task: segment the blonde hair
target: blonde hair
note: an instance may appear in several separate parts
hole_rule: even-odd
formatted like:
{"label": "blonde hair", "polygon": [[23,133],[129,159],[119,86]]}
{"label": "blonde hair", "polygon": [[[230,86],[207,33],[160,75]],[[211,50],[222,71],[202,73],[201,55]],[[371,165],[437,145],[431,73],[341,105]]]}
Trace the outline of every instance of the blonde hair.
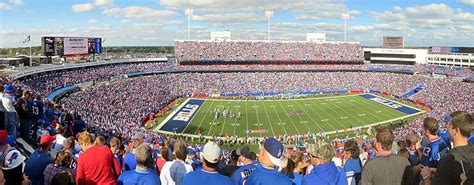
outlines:
{"label": "blonde hair", "polygon": [[95,139],[94,143],[95,145],[100,146],[104,146],[105,144],[105,138],[103,136],[99,136]]}
{"label": "blonde hair", "polygon": [[94,139],[92,135],[93,134],[91,134],[87,132],[81,132],[83,133],[79,133],[77,139],[79,144],[82,145],[89,145],[93,144]]}

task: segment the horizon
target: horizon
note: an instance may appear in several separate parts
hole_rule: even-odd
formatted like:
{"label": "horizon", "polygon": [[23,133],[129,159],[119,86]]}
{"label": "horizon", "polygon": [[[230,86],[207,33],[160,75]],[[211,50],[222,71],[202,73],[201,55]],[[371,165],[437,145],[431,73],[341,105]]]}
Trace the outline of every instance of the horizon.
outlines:
{"label": "horizon", "polygon": [[[453,46],[458,47],[472,47],[474,38],[474,0],[431,1],[421,0],[402,2],[392,0],[380,2],[358,1],[303,0],[295,3],[289,0],[237,1],[225,0],[185,1],[163,0],[130,1],[96,0],[70,1],[50,0],[43,1],[22,0],[0,0],[0,48],[13,48],[35,46],[40,46],[41,36],[52,35],[71,37],[96,37],[105,38],[104,47],[147,47],[174,46],[174,41],[187,39],[187,17],[184,10],[193,9],[190,24],[191,39],[209,40],[211,31],[231,30],[232,40],[266,40],[268,21],[264,11],[273,11],[271,18],[271,38],[275,41],[304,41],[308,32],[326,33],[327,41],[344,41],[344,21],[340,15],[347,14],[347,42],[360,42],[363,47],[382,47],[382,36],[403,36],[407,47]],[[31,43],[22,43],[28,35],[31,35]]]}

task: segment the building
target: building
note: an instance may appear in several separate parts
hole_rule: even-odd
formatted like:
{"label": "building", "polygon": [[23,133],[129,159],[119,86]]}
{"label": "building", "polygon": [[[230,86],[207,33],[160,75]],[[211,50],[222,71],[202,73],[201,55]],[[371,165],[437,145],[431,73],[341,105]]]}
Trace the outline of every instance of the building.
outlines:
{"label": "building", "polygon": [[409,65],[422,64],[426,64],[426,59],[428,55],[428,49],[401,49],[379,48],[363,48],[365,61],[366,62],[374,64],[398,64]]}
{"label": "building", "polygon": [[443,65],[447,66],[470,67],[474,67],[474,47],[431,47],[428,49],[427,62],[428,64]]}

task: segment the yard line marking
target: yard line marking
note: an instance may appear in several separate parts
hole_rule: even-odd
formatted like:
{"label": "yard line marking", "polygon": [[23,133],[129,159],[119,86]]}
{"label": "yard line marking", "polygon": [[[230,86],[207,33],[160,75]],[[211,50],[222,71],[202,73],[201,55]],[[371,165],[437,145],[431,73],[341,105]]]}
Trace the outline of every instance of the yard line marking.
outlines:
{"label": "yard line marking", "polygon": [[[316,119],[315,121],[309,113],[308,115],[308,111],[304,111],[304,115],[305,113],[313,122],[313,123],[317,125],[320,130],[323,128],[316,122]],[[307,127],[310,132],[316,133],[318,133],[310,129],[306,123],[308,123],[308,121],[304,120],[305,121],[300,121],[300,123],[302,123]],[[295,104],[299,105],[302,108],[304,109],[305,108],[298,103]]]}
{"label": "yard line marking", "polygon": [[[207,135],[209,136],[211,131],[213,127],[213,123],[212,125],[211,123],[210,129],[209,127],[208,134]],[[221,103],[223,102],[219,101],[218,100],[219,105],[215,107],[219,107],[220,108],[221,107]],[[219,123],[218,120],[213,120],[213,122],[211,122],[214,123],[214,121],[218,121],[216,122]],[[219,116],[220,117],[223,115]]]}
{"label": "yard line marking", "polygon": [[269,123],[272,133],[272,135],[275,135],[275,133],[273,129],[270,117],[268,113],[265,105],[263,105],[265,112],[269,121]]}
{"label": "yard line marking", "polygon": [[[296,126],[293,122],[291,118],[286,114],[285,114],[288,118],[292,124],[298,134],[300,134],[300,132]],[[287,112],[282,103],[280,102],[282,101],[278,101],[280,105],[280,107],[285,111],[283,112]]]}
{"label": "yard line marking", "polygon": [[[202,124],[208,114],[209,110],[211,109],[214,102],[215,101],[211,101],[211,102],[207,110],[207,111],[204,116],[201,120],[198,127],[194,132],[195,135],[201,127]],[[191,125],[192,121],[193,120],[191,120],[188,125],[188,126]],[[207,101],[205,101],[202,106],[204,106],[205,105]],[[184,134],[187,127],[183,130],[183,132]],[[193,118],[196,116],[198,116],[196,115],[200,112],[197,112],[195,116]]]}
{"label": "yard line marking", "polygon": [[[255,112],[257,116],[257,120],[258,124],[257,124],[259,128],[259,130],[262,130],[260,126],[261,126],[261,125],[258,114],[258,110],[259,109],[255,108]],[[256,101],[253,101],[254,105],[255,107],[256,105]],[[260,132],[259,132],[261,137],[262,137],[262,133]]]}
{"label": "yard line marking", "polygon": [[[280,117],[280,116],[276,110],[276,107],[278,107],[272,104],[273,105],[269,107],[272,107],[275,113],[275,114],[280,122],[280,123],[284,123],[283,122]],[[289,135],[288,134],[285,127],[282,125],[281,125],[285,133],[285,135]]]}

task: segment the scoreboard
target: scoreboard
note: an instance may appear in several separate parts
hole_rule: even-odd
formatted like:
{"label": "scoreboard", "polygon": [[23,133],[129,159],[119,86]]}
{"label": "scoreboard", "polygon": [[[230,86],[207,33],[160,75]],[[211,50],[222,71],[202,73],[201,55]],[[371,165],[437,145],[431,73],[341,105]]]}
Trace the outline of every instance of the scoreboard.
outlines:
{"label": "scoreboard", "polygon": [[101,38],[83,37],[42,37],[42,50],[45,56],[73,56],[82,55],[97,54],[102,53],[102,42]]}
{"label": "scoreboard", "polygon": [[459,53],[474,53],[474,47],[429,47],[429,52],[432,53],[444,54]]}

